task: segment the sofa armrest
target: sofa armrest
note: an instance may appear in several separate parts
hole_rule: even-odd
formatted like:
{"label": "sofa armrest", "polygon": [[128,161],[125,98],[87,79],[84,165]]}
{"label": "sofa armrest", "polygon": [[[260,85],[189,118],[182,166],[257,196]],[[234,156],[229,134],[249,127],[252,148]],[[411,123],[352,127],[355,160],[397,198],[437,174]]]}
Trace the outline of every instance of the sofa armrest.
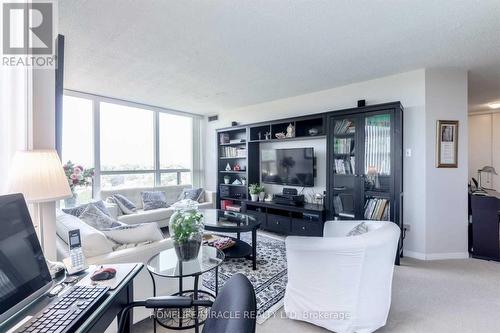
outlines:
{"label": "sofa armrest", "polygon": [[117,204],[114,203],[104,202],[105,207],[107,208],[110,214],[113,219],[117,219],[121,214],[121,211]]}
{"label": "sofa armrest", "polygon": [[204,193],[205,199],[204,203],[210,203],[215,204],[216,198],[216,192],[214,191],[209,191],[205,190]]}
{"label": "sofa armrest", "polygon": [[90,258],[87,258],[87,263],[90,264],[100,265],[101,264],[108,264],[127,263],[140,262],[146,264],[149,259],[156,254],[164,250],[169,249],[173,247],[173,242],[170,237],[163,240],[155,242],[145,245],[114,251],[110,253]]}

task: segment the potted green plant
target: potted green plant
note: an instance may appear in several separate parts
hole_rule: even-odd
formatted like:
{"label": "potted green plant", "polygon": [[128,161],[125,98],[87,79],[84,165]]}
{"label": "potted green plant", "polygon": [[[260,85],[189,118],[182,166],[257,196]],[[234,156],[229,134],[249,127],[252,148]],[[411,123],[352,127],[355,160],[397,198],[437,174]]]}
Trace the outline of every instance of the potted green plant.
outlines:
{"label": "potted green plant", "polygon": [[225,175],[223,179],[224,179],[224,183],[226,184],[230,184],[231,177],[229,175]]}
{"label": "potted green plant", "polygon": [[174,206],[175,211],[173,215],[171,216],[169,224],[169,231],[174,243],[174,248],[180,261],[187,261],[195,259],[198,256],[203,236],[203,214],[199,211],[195,202],[191,201],[180,205]]}
{"label": "potted green plant", "polygon": [[260,185],[256,183],[257,184],[250,184],[249,187],[249,191],[251,198],[252,201],[258,201],[260,190]]}
{"label": "potted green plant", "polygon": [[259,188],[259,201],[264,201],[265,197],[265,191],[264,187],[260,185]]}

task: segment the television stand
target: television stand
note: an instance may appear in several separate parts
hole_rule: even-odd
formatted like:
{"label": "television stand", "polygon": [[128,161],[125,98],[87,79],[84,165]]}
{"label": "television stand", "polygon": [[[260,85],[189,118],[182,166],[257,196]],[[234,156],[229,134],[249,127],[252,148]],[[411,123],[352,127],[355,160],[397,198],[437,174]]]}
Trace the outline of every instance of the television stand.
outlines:
{"label": "television stand", "polygon": [[273,202],[269,202],[242,200],[242,212],[251,215],[261,222],[261,229],[285,235],[310,236],[323,236],[323,227],[325,220],[325,208],[321,205],[306,203],[301,206],[295,206],[279,204]]}

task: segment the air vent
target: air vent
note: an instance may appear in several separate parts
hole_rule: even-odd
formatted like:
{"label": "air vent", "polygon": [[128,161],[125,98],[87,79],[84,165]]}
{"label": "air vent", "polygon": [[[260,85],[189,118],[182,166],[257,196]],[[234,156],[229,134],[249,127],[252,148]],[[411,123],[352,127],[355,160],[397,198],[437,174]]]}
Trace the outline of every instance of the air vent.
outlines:
{"label": "air vent", "polygon": [[208,122],[210,122],[217,121],[218,119],[218,115],[214,115],[212,116],[208,116]]}

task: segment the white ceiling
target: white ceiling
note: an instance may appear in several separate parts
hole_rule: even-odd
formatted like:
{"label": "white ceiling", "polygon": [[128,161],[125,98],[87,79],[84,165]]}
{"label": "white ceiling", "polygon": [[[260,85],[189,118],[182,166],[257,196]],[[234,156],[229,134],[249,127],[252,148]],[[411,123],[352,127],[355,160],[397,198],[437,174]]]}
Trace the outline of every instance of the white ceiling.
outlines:
{"label": "white ceiling", "polygon": [[65,88],[125,99],[175,109],[205,114],[340,86],[346,84],[425,67],[459,67],[469,70],[469,101],[471,110],[485,109],[485,103],[500,99],[500,0],[364,0],[294,1],[244,0],[182,1],[150,0],[145,1],[119,0],[61,0],[59,4],[59,32],[66,37],[65,60]]}

